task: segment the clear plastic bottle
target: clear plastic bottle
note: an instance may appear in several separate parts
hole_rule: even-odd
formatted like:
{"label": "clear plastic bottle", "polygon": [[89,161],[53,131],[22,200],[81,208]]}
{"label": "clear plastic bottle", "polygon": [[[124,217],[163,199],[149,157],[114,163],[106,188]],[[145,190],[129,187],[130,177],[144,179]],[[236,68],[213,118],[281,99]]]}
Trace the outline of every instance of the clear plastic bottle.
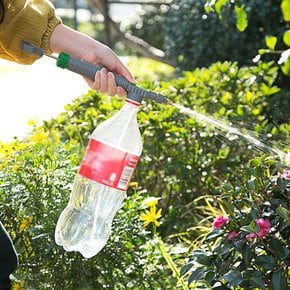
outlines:
{"label": "clear plastic bottle", "polygon": [[116,213],[121,206],[126,194],[127,188],[142,151],[142,142],[137,120],[138,102],[126,98],[126,102],[119,112],[98,126],[93,132],[77,175],[74,181],[73,187],[68,204],[61,214],[58,220],[55,232],[55,240],[57,244],[63,246],[66,251],[78,251],[86,258],[94,257],[105,245],[110,235],[112,221]]}

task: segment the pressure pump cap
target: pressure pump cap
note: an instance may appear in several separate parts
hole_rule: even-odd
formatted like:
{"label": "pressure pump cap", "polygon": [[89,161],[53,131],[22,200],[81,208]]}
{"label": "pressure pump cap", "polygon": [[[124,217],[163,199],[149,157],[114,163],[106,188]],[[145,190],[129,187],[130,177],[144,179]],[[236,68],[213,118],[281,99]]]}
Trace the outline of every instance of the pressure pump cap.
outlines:
{"label": "pressure pump cap", "polygon": [[57,60],[57,66],[64,69],[68,67],[68,64],[70,59],[70,55],[64,52],[61,52],[59,55],[58,59]]}
{"label": "pressure pump cap", "polygon": [[133,101],[135,103],[136,103],[140,104],[142,101],[143,97],[141,95],[131,91],[129,91],[127,95],[127,98],[125,99]]}

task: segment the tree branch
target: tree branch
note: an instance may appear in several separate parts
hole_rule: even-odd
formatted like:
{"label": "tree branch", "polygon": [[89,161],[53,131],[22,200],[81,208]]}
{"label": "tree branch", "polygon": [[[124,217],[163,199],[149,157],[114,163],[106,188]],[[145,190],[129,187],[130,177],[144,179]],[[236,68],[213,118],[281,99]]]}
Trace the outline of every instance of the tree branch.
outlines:
{"label": "tree branch", "polygon": [[114,21],[106,12],[106,5],[108,5],[107,0],[91,0],[92,5],[105,17],[106,17],[106,21],[105,25],[110,26],[106,29],[115,33],[118,40],[122,42],[126,46],[133,51],[145,57],[151,58],[158,61],[174,66],[177,64],[170,59],[166,58],[164,51],[163,51],[152,46],[145,41],[137,37],[121,31],[119,24]]}

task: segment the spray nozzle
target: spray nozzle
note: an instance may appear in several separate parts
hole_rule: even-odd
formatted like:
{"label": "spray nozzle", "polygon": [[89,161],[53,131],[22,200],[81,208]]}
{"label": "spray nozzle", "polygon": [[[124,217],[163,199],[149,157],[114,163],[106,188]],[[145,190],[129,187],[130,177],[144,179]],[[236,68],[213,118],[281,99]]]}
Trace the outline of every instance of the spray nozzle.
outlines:
{"label": "spray nozzle", "polygon": [[[100,67],[92,64],[79,59],[73,58],[68,54],[62,51],[57,58],[53,56],[45,53],[42,48],[35,46],[26,41],[21,41],[21,49],[28,53],[35,54],[41,57],[44,55],[51,57],[57,60],[57,66],[72,71],[88,78],[94,81],[96,72],[102,69]],[[137,86],[118,74],[114,74],[116,83],[119,86],[123,87],[128,93],[127,98],[137,102],[141,103],[142,99],[145,98],[153,100],[159,103],[170,103],[170,101],[163,95]]]}

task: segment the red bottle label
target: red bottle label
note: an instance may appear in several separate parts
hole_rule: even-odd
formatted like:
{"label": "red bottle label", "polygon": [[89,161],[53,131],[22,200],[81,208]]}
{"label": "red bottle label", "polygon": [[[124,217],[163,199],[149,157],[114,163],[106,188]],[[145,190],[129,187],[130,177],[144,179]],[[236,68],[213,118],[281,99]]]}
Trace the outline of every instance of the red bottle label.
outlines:
{"label": "red bottle label", "polygon": [[128,153],[110,146],[94,139],[90,139],[89,143],[79,169],[79,174],[85,177],[95,181],[102,184],[121,190],[126,191],[135,168],[139,159],[139,156]]}

